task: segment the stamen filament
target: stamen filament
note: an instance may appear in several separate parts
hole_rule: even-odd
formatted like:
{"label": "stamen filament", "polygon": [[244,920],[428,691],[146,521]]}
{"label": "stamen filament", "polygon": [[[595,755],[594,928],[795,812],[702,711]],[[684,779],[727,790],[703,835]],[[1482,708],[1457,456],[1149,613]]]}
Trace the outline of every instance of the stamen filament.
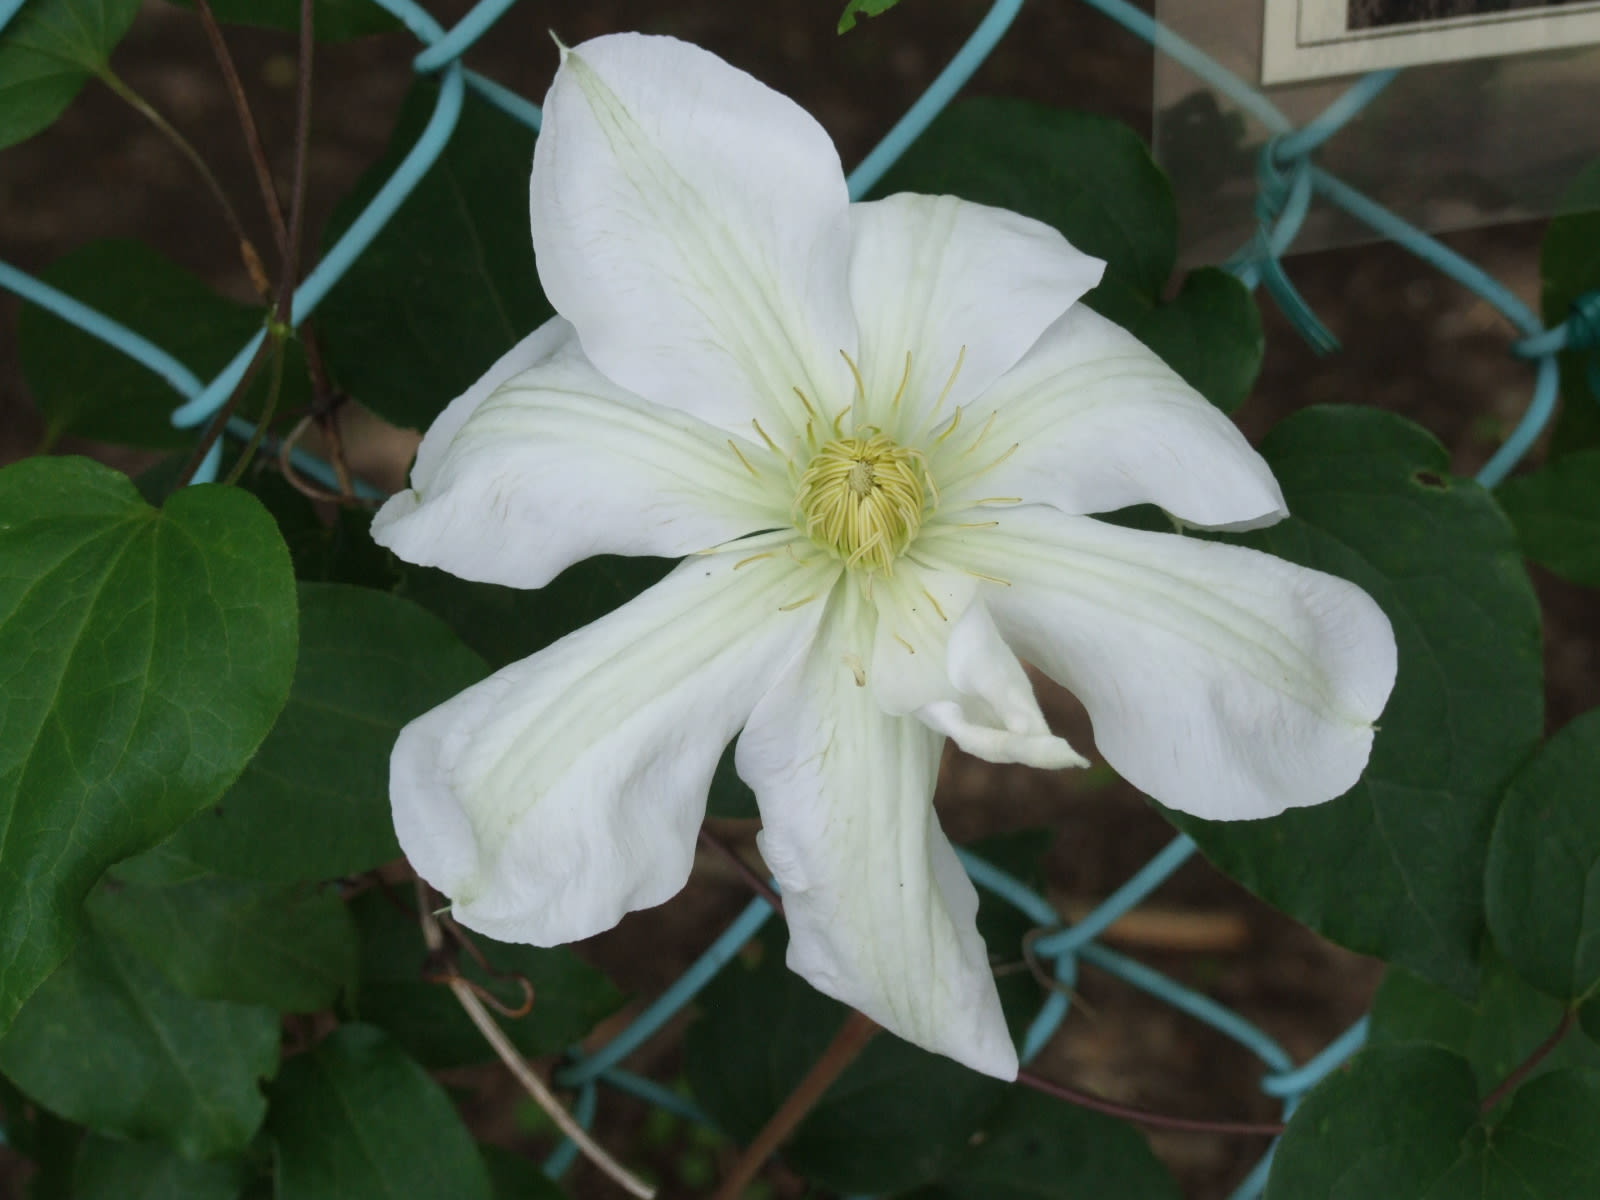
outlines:
{"label": "stamen filament", "polygon": [[753,477],[759,478],[759,474],[745,456],[733,439],[729,438],[726,443]]}

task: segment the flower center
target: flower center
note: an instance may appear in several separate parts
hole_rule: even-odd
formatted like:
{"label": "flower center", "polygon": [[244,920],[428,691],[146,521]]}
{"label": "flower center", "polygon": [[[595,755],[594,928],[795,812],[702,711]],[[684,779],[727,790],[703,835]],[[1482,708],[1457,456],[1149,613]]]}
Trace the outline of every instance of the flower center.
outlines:
{"label": "flower center", "polygon": [[909,546],[922,524],[927,494],[925,457],[902,447],[879,432],[870,436],[841,438],[824,444],[816,453],[801,476],[795,502],[796,521],[816,543],[839,554],[848,565],[891,572],[893,561]]}

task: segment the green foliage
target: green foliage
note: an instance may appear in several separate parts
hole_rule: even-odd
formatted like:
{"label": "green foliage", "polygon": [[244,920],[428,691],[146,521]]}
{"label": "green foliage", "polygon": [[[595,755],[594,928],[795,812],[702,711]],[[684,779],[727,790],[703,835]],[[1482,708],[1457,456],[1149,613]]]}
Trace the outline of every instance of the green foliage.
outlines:
{"label": "green foliage", "polygon": [[1230,412],[1244,400],[1258,372],[1265,345],[1258,310],[1247,289],[1228,274],[1209,267],[1191,273],[1175,299],[1164,303],[1161,297],[1176,264],[1178,220],[1172,188],[1139,138],[1128,127],[1105,118],[1011,99],[962,100],[943,112],[874,189],[874,196],[903,191],[952,194],[1019,212],[1053,226],[1079,249],[1108,261],[1104,280],[1087,298],[1090,305],[1143,340],[1213,403]]}
{"label": "green foliage", "polygon": [[419,1197],[447,1197],[451,1200],[492,1200],[488,1171],[446,1093],[393,1042],[369,1025],[345,1025],[309,1052],[289,1060],[270,1089],[271,1111],[268,1126],[276,1153],[276,1200],[415,1200]]}
{"label": "green foliage", "polygon": [[1600,989],[1600,901],[1592,887],[1600,864],[1600,709],[1594,709],[1572,721],[1542,747],[1509,784],[1491,842],[1487,878],[1488,923],[1500,950],[1521,975],[1540,990],[1567,1003],[1585,1004],[1585,1026],[1600,1035],[1600,1005],[1589,1003]]}
{"label": "green foliage", "polygon": [[675,564],[668,559],[597,556],[571,566],[544,588],[530,591],[468,581],[431,568],[403,565],[397,592],[441,616],[464,642],[496,668],[528,656],[612,610],[661,579]]}
{"label": "green foliage", "polygon": [[[494,1054],[445,984],[424,978],[430,959],[408,894],[404,899],[374,890],[356,900],[350,907],[360,933],[360,977],[357,1008],[361,1020],[383,1029],[412,1056],[431,1069],[487,1062]],[[513,1042],[529,1058],[559,1052],[579,1040],[621,1005],[622,996],[606,976],[563,947],[548,949],[506,944],[471,934],[492,970],[484,970],[467,951],[457,954],[461,973],[514,1010],[526,996],[512,976],[525,977],[533,987],[533,1008],[524,1016],[499,1021]]]}
{"label": "green foliage", "polygon": [[256,501],[237,489],[210,486],[186,489],[159,511],[148,507],[125,476],[82,459],[29,459],[0,471],[0,744],[0,815],[7,829],[0,859],[0,1028],[66,954],[80,926],[79,906],[108,865],[151,846],[224,792],[265,736],[289,691],[296,623],[289,559],[274,525]]}
{"label": "green foliage", "polygon": [[562,1200],[564,1194],[559,1186],[548,1177],[537,1164],[522,1156],[492,1145],[482,1145],[480,1149],[490,1180],[494,1200]]}
{"label": "green foliage", "polygon": [[966,1151],[935,1184],[912,1193],[909,1200],[1074,1200],[1079,1197],[1103,1197],[1118,1200],[1180,1200],[1177,1185],[1143,1139],[1130,1125],[1018,1087],[981,1123]]}
{"label": "green foliage", "polygon": [[0,1069],[36,1103],[104,1135],[160,1142],[192,1160],[239,1152],[251,1141],[267,1110],[258,1082],[273,1072],[277,1063],[278,1016],[270,1009],[199,1000],[178,990],[154,967],[112,939],[86,934],[70,956],[25,1005],[0,1045]]}
{"label": "green foliage", "polygon": [[[400,20],[372,0],[314,0],[312,28],[317,41],[327,43],[343,41],[361,36],[400,30],[402,26]],[[211,7],[218,21],[291,31],[299,30],[301,0],[211,0]],[[172,0],[186,7],[193,7],[194,0]]]}
{"label": "green foliage", "polygon": [[[1542,247],[1541,260],[1543,318],[1548,326],[1559,324],[1570,316],[1573,303],[1583,294],[1600,290],[1600,162],[1581,173],[1564,200],[1569,212],[1550,221]],[[1600,348],[1575,348],[1559,355],[1562,407],[1551,443],[1552,458],[1578,450],[1600,446],[1600,397],[1593,388],[1591,366]]]}
{"label": "green foliage", "polygon": [[880,15],[897,5],[901,0],[849,0],[840,18],[837,27],[837,32],[842,35],[855,27],[858,15],[870,17]]}
{"label": "green foliage", "polygon": [[[846,1194],[896,1192],[937,1180],[959,1160],[972,1133],[1006,1095],[1007,1085],[884,1033],[878,1035],[813,1108],[784,1147],[784,1158],[790,1167],[822,1187]],[[686,1042],[687,1072],[694,1094],[728,1134],[741,1143],[753,1138],[835,1037],[849,1010],[818,992],[783,965],[787,940],[782,929],[771,925],[759,943],[759,961],[735,960],[701,994],[704,1015],[691,1026]]]}
{"label": "green foliage", "polygon": [[287,704],[261,749],[220,805],[200,813],[162,846],[117,870],[128,881],[164,883],[199,877],[209,872],[236,878],[279,883],[327,879],[366,870],[399,856],[388,805],[388,757],[402,725],[483,677],[486,667],[437,619],[404,599],[373,590],[334,584],[300,584],[301,624],[298,664]]}
{"label": "green foliage", "polygon": [[1449,477],[1447,454],[1430,435],[1400,418],[1373,410],[1349,407],[1307,409],[1277,426],[1261,447],[1283,488],[1292,517],[1237,541],[1353,581],[1378,600],[1394,625],[1399,651],[1399,680],[1380,722],[1372,757],[1360,784],[1336,801],[1262,821],[1219,823],[1170,814],[1218,865],[1254,891],[1336,941],[1400,964],[1465,995],[1472,988],[1483,927],[1483,871],[1494,814],[1503,783],[1537,741],[1543,724],[1539,613],[1509,525],[1482,487]]}
{"label": "green foliage", "polygon": [[1496,496],[1516,526],[1525,555],[1574,583],[1600,588],[1600,446],[1571,452],[1555,459],[1535,472],[1507,480],[1497,491]]}
{"label": "green foliage", "polygon": [[73,1177],[74,1200],[233,1200],[240,1195],[248,1172],[238,1160],[190,1161],[157,1143],[120,1141],[89,1135],[79,1147]]}
{"label": "green foliage", "polygon": [[[149,339],[205,380],[220,372],[262,327],[266,309],[228,301],[141,241],[106,240],[90,243],[52,263],[41,275],[44,281]],[[46,423],[49,442],[65,434],[152,448],[188,448],[194,444],[195,432],[173,428],[169,416],[183,399],[166,381],[104,342],[36,306],[24,306],[19,325],[21,367]],[[307,404],[310,394],[302,353],[297,345],[289,345],[280,404],[285,409]],[[244,410],[251,411],[265,395],[265,373],[253,386]]]}
{"label": "green foliage", "polygon": [[[534,132],[471,93],[446,150],[319,309],[319,323],[331,368],[345,389],[377,413],[402,426],[425,428],[452,397],[465,390],[491,363],[553,314],[538,284],[528,233],[527,184]],[[414,144],[435,107],[437,89],[422,81],[409,94],[387,151],[336,209],[327,237],[330,245],[356,218]]]}
{"label": "green foliage", "polygon": [[[1466,1059],[1472,1068],[1480,1097],[1495,1088],[1551,1034],[1562,1018],[1563,1005],[1527,984],[1489,944],[1485,950],[1474,999],[1468,1001],[1400,967],[1389,969],[1374,1001],[1369,1044],[1424,1043],[1446,1049]],[[1540,1072],[1563,1066],[1600,1067],[1600,1046],[1583,1037],[1566,1037],[1558,1048],[1534,1069]]]}
{"label": "green foliage", "polygon": [[0,149],[13,145],[46,128],[60,115],[89,78],[105,71],[111,53],[138,14],[139,0],[29,0],[0,34]]}
{"label": "green foliage", "polygon": [[261,884],[210,877],[164,886],[129,884],[109,879],[91,895],[87,910],[94,925],[125,942],[158,967],[180,989],[197,998],[267,1006],[291,1012],[310,1012],[333,1006],[342,995],[353,991],[356,972],[356,930],[339,895],[324,887]]}
{"label": "green foliage", "polygon": [[1309,1197],[1381,1197],[1390,1200],[1584,1200],[1600,1192],[1600,1150],[1591,1133],[1600,1117],[1600,1072],[1575,1068],[1553,1071],[1523,1086],[1487,1119],[1480,1116],[1471,1070],[1465,1061],[1445,1051],[1426,1046],[1382,1046],[1367,1049],[1315,1089],[1296,1112],[1277,1151],[1265,1200],[1305,1200]]}

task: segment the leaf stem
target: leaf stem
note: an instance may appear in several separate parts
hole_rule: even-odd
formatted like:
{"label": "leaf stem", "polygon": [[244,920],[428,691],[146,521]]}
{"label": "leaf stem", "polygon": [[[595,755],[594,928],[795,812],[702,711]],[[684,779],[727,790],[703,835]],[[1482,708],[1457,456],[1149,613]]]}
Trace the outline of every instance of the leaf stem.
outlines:
{"label": "leaf stem", "polygon": [[868,1018],[852,1009],[831,1043],[739,1158],[724,1179],[712,1200],[739,1200],[746,1186],[755,1178],[767,1161],[810,1111],[828,1088],[859,1055],[880,1028]]}
{"label": "leaf stem", "polygon": [[[653,1200],[656,1190],[632,1174],[591,1138],[529,1066],[515,1046],[489,1013],[467,980],[454,972],[448,982],[457,1000],[487,1042],[524,1088],[559,1128],[595,1166],[632,1195],[644,1200]],[[427,884],[418,876],[416,883],[419,917],[424,940],[431,954],[441,951],[444,945],[443,929],[432,911],[433,899]]]}
{"label": "leaf stem", "polygon": [[288,268],[292,255],[289,231],[285,222],[260,133],[243,86],[242,79],[208,0],[196,0],[196,9],[239,120],[268,219],[271,225],[284,269]]}
{"label": "leaf stem", "polygon": [[1483,1099],[1480,1108],[1481,1114],[1487,1114],[1512,1093],[1545,1058],[1564,1040],[1576,1023],[1576,1009],[1569,1007],[1552,1033],[1542,1042]]}
{"label": "leaf stem", "polygon": [[240,381],[212,419],[177,485],[181,488],[193,478],[210,449],[221,435],[229,418],[259,369],[269,348],[281,347],[282,340],[293,333],[290,323],[294,290],[298,276],[298,251],[303,219],[305,184],[309,131],[309,113],[312,99],[311,78],[314,41],[312,0],[301,0],[301,22],[297,64],[298,78],[295,158],[284,252],[284,261],[267,335]]}
{"label": "leaf stem", "polygon": [[237,242],[242,261],[257,291],[264,299],[271,295],[271,286],[260,255],[245,230],[242,222],[221,184],[204,159],[190,142],[147,101],[119,76],[109,65],[103,65],[96,74],[108,88],[148,120],[196,169],[221,208],[227,223]]}
{"label": "leaf stem", "polygon": [[278,405],[284,376],[285,348],[282,338],[268,337],[274,350],[269,388],[267,399],[254,431],[228,475],[222,482],[226,485],[233,485],[239,481],[261,443]]}

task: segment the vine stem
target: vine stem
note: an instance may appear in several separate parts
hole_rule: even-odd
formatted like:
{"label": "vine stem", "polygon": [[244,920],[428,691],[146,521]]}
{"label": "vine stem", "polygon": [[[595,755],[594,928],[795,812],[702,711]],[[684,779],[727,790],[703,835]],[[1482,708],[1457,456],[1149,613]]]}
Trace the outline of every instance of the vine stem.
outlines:
{"label": "vine stem", "polygon": [[1120,1104],[1083,1091],[1051,1081],[1022,1070],[1017,1077],[1018,1084],[1084,1108],[1148,1127],[1172,1131],[1232,1135],[1280,1136],[1285,1130],[1284,1124],[1267,1122],[1258,1123],[1188,1118],[1158,1113]]}
{"label": "vine stem", "polygon": [[860,1013],[852,1010],[831,1043],[736,1162],[714,1195],[713,1200],[738,1200],[747,1185],[753,1181],[767,1161],[815,1105],[828,1088],[859,1055],[880,1027]]}
{"label": "vine stem", "polygon": [[[309,117],[312,100],[311,78],[314,53],[313,0],[301,0],[297,72],[297,99],[296,136],[289,216],[283,246],[283,263],[268,331],[251,363],[235,388],[213,417],[177,485],[181,488],[191,480],[211,448],[221,436],[229,418],[271,350],[292,333],[290,321],[294,291],[298,278],[298,252],[303,218],[309,133]],[[268,194],[268,209],[276,209],[276,196]]]}
{"label": "vine stem", "polygon": [[[453,995],[493,1050],[527,1092],[560,1129],[597,1168],[632,1195],[644,1200],[653,1200],[655,1189],[637,1177],[594,1141],[529,1065],[488,1011],[470,984],[457,973],[452,973],[448,983]],[[443,929],[432,911],[433,899],[426,883],[420,877],[415,880],[421,930],[429,952],[438,954],[444,947]]]}
{"label": "vine stem", "polygon": [[230,230],[236,238],[243,263],[257,291],[265,298],[271,295],[271,287],[262,259],[245,230],[239,215],[216,176],[194,146],[157,110],[108,66],[104,66],[97,73],[102,82],[116,95],[148,120],[196,169],[221,208]]}
{"label": "vine stem", "polygon": [[1519,1086],[1528,1076],[1565,1038],[1574,1026],[1576,1019],[1576,1009],[1568,1008],[1551,1034],[1542,1042],[1481,1101],[1480,1113],[1485,1114],[1490,1112]]}
{"label": "vine stem", "polygon": [[258,127],[244,90],[242,79],[208,0],[196,0],[196,10],[219,67],[238,118],[263,202],[285,270],[289,269],[294,253],[289,230],[285,222]]}

